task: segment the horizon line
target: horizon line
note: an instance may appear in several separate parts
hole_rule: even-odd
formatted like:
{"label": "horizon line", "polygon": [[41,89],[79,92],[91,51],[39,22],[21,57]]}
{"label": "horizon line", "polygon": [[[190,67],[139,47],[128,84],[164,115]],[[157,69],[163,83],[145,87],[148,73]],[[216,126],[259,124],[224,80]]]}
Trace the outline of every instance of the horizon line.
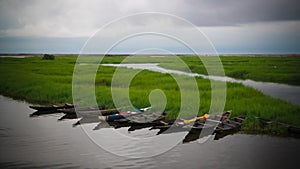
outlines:
{"label": "horizon line", "polygon": [[28,56],[32,55],[36,56],[40,55],[49,54],[60,56],[73,56],[77,55],[88,56],[300,56],[300,53],[231,53],[209,54],[198,54],[184,53],[168,54],[152,53],[154,54],[148,53],[142,54],[122,53],[111,53],[107,54],[95,53],[86,54],[74,53],[57,53],[45,52],[33,53],[20,52],[16,53],[0,53],[0,56]]}

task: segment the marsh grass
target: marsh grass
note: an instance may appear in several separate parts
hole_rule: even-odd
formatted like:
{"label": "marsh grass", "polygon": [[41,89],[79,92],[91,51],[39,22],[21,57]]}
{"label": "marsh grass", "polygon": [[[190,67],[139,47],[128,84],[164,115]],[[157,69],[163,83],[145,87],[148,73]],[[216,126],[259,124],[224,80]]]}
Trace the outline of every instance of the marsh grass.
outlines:
{"label": "marsh grass", "polygon": [[[0,94],[34,103],[44,104],[55,103],[72,102],[72,77],[74,66],[76,61],[76,57],[58,57],[54,60],[42,60],[40,56],[21,59],[9,58],[0,58]],[[243,130],[248,131],[260,131],[268,133],[282,133],[286,132],[282,128],[271,126],[263,129],[254,117],[257,116],[294,125],[300,125],[300,107],[283,101],[279,99],[275,99],[264,95],[260,92],[250,87],[246,87],[241,84],[235,83],[227,83],[227,93],[225,110],[232,110],[232,116],[244,114],[247,118],[243,125]],[[130,88],[130,98],[133,105],[137,107],[146,107],[150,105],[149,98],[149,94],[155,89],[160,89],[165,93],[168,102],[166,106],[169,118],[176,118],[180,109],[180,90],[176,82],[172,76],[168,74],[164,74],[143,70],[131,81]],[[112,77],[116,69],[115,67],[100,66],[95,80],[97,100],[99,105],[104,105],[108,108],[114,107],[111,92]],[[250,73],[241,73],[243,76],[259,78],[263,77],[264,72],[270,72],[270,77],[264,76],[266,81],[277,73],[272,73],[269,66],[264,70],[260,71],[250,66],[245,66],[245,70],[241,69],[244,63],[258,64],[257,69],[266,68],[260,64],[265,58],[235,58],[227,57],[221,60],[226,61],[225,68],[225,72],[246,71]],[[211,89],[209,80],[197,77],[196,80],[198,85],[200,97],[200,103],[199,116],[209,111],[211,104]],[[278,74],[282,81],[286,79],[291,79],[284,82],[297,84],[298,80],[291,80],[292,74],[296,75],[293,65],[298,62],[299,58],[280,58],[290,62],[277,67],[292,66],[287,70],[281,69]],[[201,64],[197,62],[198,58],[189,57],[181,59],[186,61],[192,71],[200,73],[205,73]],[[171,57],[165,58],[155,58],[151,63],[157,63],[161,62],[162,65],[170,66],[172,62]],[[120,63],[125,57],[106,57],[102,63]],[[143,63],[150,62],[149,58],[136,58],[127,59],[126,62],[136,62]],[[279,58],[271,58],[267,65],[279,64]],[[181,116],[182,118],[193,116],[190,111],[185,111]],[[91,57],[90,63],[97,63],[97,59]],[[231,66],[226,68],[226,64]],[[190,104],[194,104],[193,99]],[[121,93],[123,89],[119,89]]]}
{"label": "marsh grass", "polygon": [[[225,57],[220,57],[225,71],[226,76],[241,79],[250,79],[258,81],[271,82],[282,83],[294,85],[300,85],[300,69],[297,68],[300,64],[300,57],[267,57],[269,56],[263,57],[239,57],[235,56],[231,57],[227,56]],[[207,74],[206,70],[200,59],[196,57],[182,57],[183,60],[189,65],[191,70],[196,73]]]}
{"label": "marsh grass", "polygon": [[[271,82],[288,84],[293,85],[300,85],[300,69],[297,68],[300,64],[300,57],[278,57],[266,56],[262,57],[234,56],[221,56],[220,60],[222,63],[225,73],[225,75],[231,77],[239,79],[251,79],[256,81]],[[204,66],[203,61],[212,56],[191,57],[187,57],[183,56],[177,57],[184,61],[188,67],[178,64],[174,57],[157,57],[153,58],[143,56],[145,57],[131,57],[124,62],[145,63],[160,63],[159,66],[166,68],[179,70],[189,72],[189,71],[193,72],[207,75],[207,67],[213,68],[216,64],[212,61],[208,64]],[[125,57],[119,57],[120,59]]]}

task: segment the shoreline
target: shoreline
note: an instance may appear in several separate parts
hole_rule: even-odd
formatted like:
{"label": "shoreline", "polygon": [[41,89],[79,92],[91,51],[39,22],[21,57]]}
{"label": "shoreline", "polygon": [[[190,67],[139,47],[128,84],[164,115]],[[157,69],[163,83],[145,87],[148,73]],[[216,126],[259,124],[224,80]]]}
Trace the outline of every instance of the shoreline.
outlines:
{"label": "shoreline", "polygon": [[[239,131],[229,134],[230,135],[238,134],[238,133],[242,134],[251,135],[256,135],[267,136],[283,138],[293,138],[300,139],[300,134],[292,134],[288,132],[282,130],[284,130],[284,127],[278,127],[281,128],[281,131],[279,130],[277,131],[272,128],[272,126],[266,126],[265,128],[261,128],[257,126],[245,126],[243,123]],[[25,99],[17,98],[12,97],[12,96],[0,94],[0,96],[10,99],[17,102],[22,102],[31,105],[45,105],[58,104],[62,104],[58,102],[57,103],[47,102],[40,103],[38,102],[32,102]],[[184,118],[191,118],[188,116],[184,117],[184,116],[180,118],[186,119]],[[248,122],[250,117],[246,117],[246,119]],[[169,120],[175,120],[173,119],[166,119]],[[60,113],[62,112],[58,112],[56,113]]]}

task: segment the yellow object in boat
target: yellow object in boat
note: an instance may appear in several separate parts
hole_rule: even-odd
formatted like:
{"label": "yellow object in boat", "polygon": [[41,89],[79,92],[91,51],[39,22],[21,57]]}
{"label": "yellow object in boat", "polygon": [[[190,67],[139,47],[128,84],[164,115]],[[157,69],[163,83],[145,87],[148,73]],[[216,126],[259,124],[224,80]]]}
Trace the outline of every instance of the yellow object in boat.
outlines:
{"label": "yellow object in boat", "polygon": [[182,121],[186,124],[193,122],[197,121],[195,120],[205,119],[209,118],[209,115],[208,114],[204,114],[203,116],[192,118],[194,119],[186,120]]}

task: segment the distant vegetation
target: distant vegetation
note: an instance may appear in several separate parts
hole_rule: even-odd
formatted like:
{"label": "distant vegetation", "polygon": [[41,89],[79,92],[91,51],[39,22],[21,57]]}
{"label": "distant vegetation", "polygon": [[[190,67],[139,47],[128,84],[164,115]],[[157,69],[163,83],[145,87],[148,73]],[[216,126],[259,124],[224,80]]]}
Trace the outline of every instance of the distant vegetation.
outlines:
{"label": "distant vegetation", "polygon": [[[34,103],[46,104],[51,103],[55,103],[72,102],[72,77],[74,66],[76,61],[76,57],[63,57],[61,56],[52,61],[46,60],[42,60],[41,57],[34,57],[21,59],[13,58],[0,58],[0,93],[4,95]],[[275,120],[295,125],[300,125],[300,107],[283,101],[266,96],[252,88],[236,83],[227,83],[227,100],[225,110],[233,110],[233,116],[243,114],[247,115],[247,119],[244,123],[243,130],[255,130],[269,133],[272,132],[279,133],[284,132],[279,129],[274,127],[265,129],[261,129],[254,117],[259,116],[268,119]],[[291,77],[297,77],[299,58],[266,58],[224,57],[221,58],[224,65],[226,74],[240,78],[252,78],[256,80],[271,81],[293,84],[299,84],[298,80]],[[142,107],[149,106],[149,102],[148,97],[151,91],[158,88],[164,91],[168,100],[167,107],[169,118],[175,118],[180,108],[180,93],[176,82],[170,75],[147,71],[142,71],[132,80],[130,88],[130,97],[133,104],[137,107]],[[96,84],[97,101],[99,105],[104,105],[110,108],[114,106],[110,91],[111,79],[116,68],[112,67],[105,67],[101,66],[98,71],[95,84]],[[199,85],[200,99],[200,104],[199,115],[207,113],[210,107],[211,100],[210,81],[206,79],[196,78]],[[182,58],[190,67],[193,72],[205,73],[205,70],[199,58],[193,57]],[[120,63],[125,57],[105,57],[102,63]],[[172,58],[153,58],[152,62],[162,61],[162,66],[171,67]],[[126,62],[149,62],[149,58],[130,58]],[[183,117],[191,116],[190,112],[184,112]],[[93,64],[93,59],[90,60]]]}
{"label": "distant vegetation", "polygon": [[45,60],[54,60],[55,58],[55,56],[50,54],[44,54],[42,59]]}

